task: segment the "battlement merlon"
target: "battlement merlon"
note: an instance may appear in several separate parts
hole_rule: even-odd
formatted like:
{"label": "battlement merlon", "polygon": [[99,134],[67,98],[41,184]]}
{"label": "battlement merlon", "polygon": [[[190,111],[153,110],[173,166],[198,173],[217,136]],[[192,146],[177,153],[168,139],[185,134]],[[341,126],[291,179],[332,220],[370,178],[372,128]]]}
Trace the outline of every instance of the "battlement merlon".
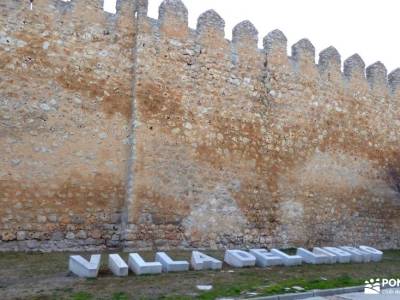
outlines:
{"label": "battlement merlon", "polygon": [[[390,82],[385,67],[380,63],[371,65],[366,71],[364,62],[358,54],[353,55],[344,61],[342,73],[341,68],[341,62],[340,53],[332,46],[325,49],[319,54],[318,64],[315,63],[315,46],[307,39],[303,39],[294,44],[291,48],[291,58],[287,54],[287,39],[283,32],[277,29],[267,34],[263,40],[264,52],[266,56],[266,62],[267,68],[284,68],[287,72],[300,71],[304,68],[320,71],[312,73],[314,78],[319,72],[320,79],[332,81],[339,85],[343,84],[351,89],[369,89],[374,92],[383,90],[390,91],[397,90],[396,71],[392,74]],[[201,38],[206,35],[209,43],[214,39],[224,39],[225,21],[218,13],[213,10],[206,11],[199,16],[197,23],[196,30],[190,29],[188,25],[188,10],[181,0],[164,0],[159,7],[159,16],[157,21],[161,32],[172,38],[189,38],[189,33],[194,32]],[[248,55],[259,55],[260,51],[257,46],[258,42],[258,31],[250,21],[246,20],[236,25],[232,31],[232,46],[239,56]],[[138,11],[141,16],[147,14],[148,0],[137,0]],[[295,66],[291,71],[289,65]]]}
{"label": "battlement merlon", "polygon": [[315,64],[315,48],[311,42],[307,39],[302,39],[295,43],[292,47],[292,57],[295,63],[300,63]]}
{"label": "battlement merlon", "polygon": [[225,31],[225,22],[217,12],[213,10],[209,10],[207,11],[206,11],[200,15],[197,21],[197,33],[200,35],[208,35],[212,36],[214,35],[218,38],[224,38],[225,34],[224,29]]}
{"label": "battlement merlon", "polygon": [[148,12],[148,0],[136,0],[135,5],[135,12],[137,12],[137,16],[141,17],[143,16],[147,16]]}
{"label": "battlement merlon", "polygon": [[236,25],[233,29],[232,34],[232,43],[237,47],[242,47],[252,49],[257,49],[258,39],[258,32],[254,25],[249,21],[245,20]]}
{"label": "battlement merlon", "polygon": [[370,87],[373,91],[380,91],[387,92],[388,90],[387,70],[385,66],[379,61],[371,65],[366,68],[366,75],[368,83]]}
{"label": "battlement merlon", "polygon": [[400,68],[397,68],[388,75],[388,80],[391,91],[394,94],[399,94],[400,92]]}
{"label": "battlement merlon", "polygon": [[178,0],[164,0],[159,7],[159,15],[158,19],[160,23],[160,28],[162,32],[168,36],[179,38],[186,38],[188,34],[189,30],[188,23],[188,11],[186,7],[182,1]]}
{"label": "battlement merlon", "polygon": [[287,39],[283,32],[278,29],[275,29],[266,35],[263,40],[263,45],[266,52],[268,62],[269,61],[274,61],[277,63],[281,63],[288,64],[287,47]]}
{"label": "battlement merlon", "polygon": [[337,49],[331,46],[319,52],[319,56],[318,67],[320,72],[320,76],[324,79],[330,81],[334,81],[338,82],[342,80],[341,63],[341,57]]}
{"label": "battlement merlon", "polygon": [[[373,94],[397,95],[399,88],[399,73],[398,68],[388,75],[386,68],[381,62],[375,63],[366,68],[363,59],[356,53],[344,61],[342,73],[341,68],[341,61],[339,52],[332,46],[320,52],[318,64],[315,64],[315,46],[307,39],[303,39],[294,44],[291,48],[291,58],[287,54],[287,38],[281,31],[277,29],[267,34],[263,41],[264,50],[258,50],[258,31],[250,21],[246,20],[236,25],[232,32],[232,49],[240,56],[242,61],[253,60],[262,51],[266,53],[267,69],[272,66],[278,69],[282,67],[289,72],[293,71],[300,72],[306,68],[310,70],[318,68],[320,79],[334,82],[338,84],[344,83],[347,88],[354,89],[370,90]],[[215,10],[208,10],[199,16],[196,31],[191,30],[188,25],[188,10],[181,0],[164,0],[159,7],[159,14],[157,22],[161,32],[172,38],[188,38],[190,32],[196,32],[199,37],[206,35],[210,42],[215,38],[221,40],[225,39],[225,21]],[[148,0],[134,0],[135,17],[147,17],[148,9]],[[72,8],[78,3],[76,0],[60,2],[60,9]],[[117,10],[123,8],[118,0]],[[290,71],[290,65],[295,69]]]}

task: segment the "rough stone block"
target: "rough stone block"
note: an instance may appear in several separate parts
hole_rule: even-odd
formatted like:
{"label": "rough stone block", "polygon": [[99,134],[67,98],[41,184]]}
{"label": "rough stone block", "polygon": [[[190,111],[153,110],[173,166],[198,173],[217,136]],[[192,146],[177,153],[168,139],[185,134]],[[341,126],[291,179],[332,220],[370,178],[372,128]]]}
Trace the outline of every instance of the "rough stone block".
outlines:
{"label": "rough stone block", "polygon": [[302,264],[302,257],[297,255],[289,255],[277,249],[272,249],[271,251],[272,253],[277,255],[278,256],[282,259],[285,266],[289,266],[300,265]]}
{"label": "rough stone block", "polygon": [[276,265],[283,265],[283,259],[278,256],[270,252],[265,249],[250,249],[250,253],[254,256],[256,257],[256,265],[260,267],[266,267]]}
{"label": "rough stone block", "polygon": [[313,249],[313,253],[317,254],[326,255],[327,258],[326,263],[331,264],[333,264],[337,262],[337,258],[336,255],[319,247],[314,247]]}
{"label": "rough stone block", "polygon": [[341,249],[334,247],[324,247],[325,250],[328,251],[333,254],[337,257],[337,262],[342,263],[349,263],[351,260],[351,254]]}
{"label": "rough stone block", "polygon": [[363,251],[371,254],[371,260],[375,262],[381,261],[383,254],[383,252],[372,247],[360,245],[359,248],[360,249]]}
{"label": "rough stone block", "polygon": [[327,255],[323,254],[317,254],[310,251],[306,249],[302,248],[298,248],[296,254],[296,255],[301,256],[303,261],[310,264],[320,264],[327,263],[329,259],[329,258]]}
{"label": "rough stone block", "polygon": [[256,262],[256,257],[251,254],[248,252],[241,250],[226,250],[224,257],[224,261],[228,264],[234,267],[240,268],[250,266],[254,266]]}
{"label": "rough stone block", "polygon": [[156,255],[156,261],[160,263],[161,263],[163,272],[173,272],[188,271],[189,269],[189,263],[186,261],[175,261],[170,258],[165,252],[157,252]]}
{"label": "rough stone block", "polygon": [[160,262],[145,262],[139,254],[135,253],[130,253],[129,256],[128,263],[129,267],[136,275],[151,274],[160,274],[162,271],[162,266]]}
{"label": "rough stone block", "polygon": [[114,275],[121,277],[127,276],[129,271],[128,266],[122,258],[117,254],[110,254],[109,257],[108,261],[108,265],[109,269],[113,272]]}
{"label": "rough stone block", "polygon": [[72,255],[69,259],[69,271],[80,277],[87,278],[96,278],[100,267],[100,263],[101,255],[91,255],[91,257],[90,262],[86,260],[86,259],[79,255]]}
{"label": "rough stone block", "polygon": [[212,257],[202,253],[198,251],[192,251],[191,261],[191,265],[194,270],[203,270],[208,269],[217,270],[222,268],[222,262]]}

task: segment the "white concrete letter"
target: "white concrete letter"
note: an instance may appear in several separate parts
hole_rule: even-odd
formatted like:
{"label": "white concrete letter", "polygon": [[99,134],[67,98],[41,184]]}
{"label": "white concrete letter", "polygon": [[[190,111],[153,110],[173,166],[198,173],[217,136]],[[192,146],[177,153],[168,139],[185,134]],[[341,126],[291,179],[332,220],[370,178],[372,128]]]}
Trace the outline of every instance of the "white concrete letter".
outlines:
{"label": "white concrete letter", "polygon": [[340,263],[349,263],[351,260],[351,254],[345,251],[335,247],[324,247],[323,249],[332,253],[337,257],[337,261]]}
{"label": "white concrete letter", "polygon": [[360,249],[364,252],[366,252],[371,254],[371,260],[375,262],[377,262],[381,260],[383,255],[383,252],[372,247],[366,246],[359,246],[359,250]]}
{"label": "white concrete letter", "polygon": [[363,251],[354,247],[346,246],[342,246],[341,249],[351,254],[351,261],[354,262],[367,262],[371,261],[371,254]]}
{"label": "white concrete letter", "polygon": [[108,265],[109,269],[113,272],[114,275],[121,277],[127,276],[128,274],[128,266],[125,262],[120,256],[119,254],[110,254],[109,257],[108,261]]}
{"label": "white concrete letter", "polygon": [[251,254],[245,251],[241,250],[226,250],[224,257],[224,261],[231,266],[240,268],[248,266],[254,266],[256,261],[256,257],[255,257]]}
{"label": "white concrete letter", "polygon": [[165,252],[157,252],[156,255],[156,261],[161,263],[163,272],[173,272],[188,271],[189,269],[189,263],[186,261],[175,261],[170,258]]}
{"label": "white concrete letter", "polygon": [[302,264],[302,257],[298,255],[289,255],[277,249],[273,249],[270,251],[280,257],[283,261],[285,266],[291,266],[298,265]]}
{"label": "white concrete letter", "polygon": [[327,258],[326,263],[331,264],[333,264],[337,262],[337,256],[334,254],[319,247],[314,247],[313,249],[313,253],[318,254],[325,255]]}
{"label": "white concrete letter", "polygon": [[217,270],[222,268],[222,263],[221,261],[202,253],[198,251],[192,251],[191,261],[191,265],[194,270],[203,270],[208,269]]}
{"label": "white concrete letter", "polygon": [[303,261],[310,264],[321,264],[328,263],[329,258],[328,256],[324,254],[320,254],[314,253],[306,249],[302,248],[298,248],[296,254],[299,256],[301,256]]}
{"label": "white concrete letter", "polygon": [[128,263],[129,267],[136,275],[151,274],[160,274],[162,270],[162,265],[158,262],[145,262],[139,254],[135,253],[130,253],[129,256]]}
{"label": "white concrete letter", "polygon": [[265,249],[250,249],[250,253],[254,256],[256,257],[256,265],[260,267],[265,267],[277,265],[283,265],[283,260],[278,256],[270,252]]}
{"label": "white concrete letter", "polygon": [[103,10],[110,13],[115,14],[116,14],[116,4],[117,0],[104,0],[103,5]]}
{"label": "white concrete letter", "polygon": [[91,257],[90,262],[89,262],[81,256],[79,255],[74,255],[69,257],[69,271],[80,277],[87,278],[96,278],[100,267],[100,263],[101,255],[91,255]]}

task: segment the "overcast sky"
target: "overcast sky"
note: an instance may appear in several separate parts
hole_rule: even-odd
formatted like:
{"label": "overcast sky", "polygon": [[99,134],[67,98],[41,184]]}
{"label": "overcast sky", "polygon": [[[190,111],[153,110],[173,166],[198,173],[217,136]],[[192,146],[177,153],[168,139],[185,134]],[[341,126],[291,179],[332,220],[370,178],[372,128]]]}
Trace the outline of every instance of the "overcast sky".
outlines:
{"label": "overcast sky", "polygon": [[[232,28],[241,21],[248,19],[255,25],[259,32],[260,48],[262,39],[267,33],[277,28],[283,31],[288,39],[288,48],[302,38],[308,38],[316,48],[317,57],[320,51],[331,45],[337,48],[343,60],[355,53],[359,53],[367,65],[379,60],[385,64],[389,72],[400,66],[400,0],[395,0],[183,0],[189,11],[189,26],[195,29],[198,16],[203,12],[209,9],[215,9],[226,22],[226,37],[230,39]],[[158,7],[163,0],[149,0],[149,17],[158,18]]]}

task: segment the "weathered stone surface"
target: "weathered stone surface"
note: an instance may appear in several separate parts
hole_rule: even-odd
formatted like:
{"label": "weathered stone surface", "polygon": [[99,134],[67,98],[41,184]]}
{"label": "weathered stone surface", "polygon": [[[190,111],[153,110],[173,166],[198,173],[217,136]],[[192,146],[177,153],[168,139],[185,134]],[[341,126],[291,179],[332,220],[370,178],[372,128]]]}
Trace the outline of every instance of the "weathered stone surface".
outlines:
{"label": "weathered stone surface", "polygon": [[[71,249],[92,247],[85,244],[88,237],[111,239],[118,230],[114,227],[106,228],[105,224],[112,222],[119,227],[122,221],[115,217],[122,210],[125,193],[126,169],[130,146],[123,141],[128,137],[131,113],[133,65],[132,52],[135,36],[133,1],[122,1],[116,16],[104,12],[99,1],[84,0],[67,2],[46,0],[35,1],[32,12],[26,1],[8,1],[0,3],[0,152],[0,236],[3,241],[18,241],[17,248],[23,250],[23,240],[36,240],[37,250],[62,250],[48,240],[60,241],[58,245]],[[65,237],[71,242],[60,242]],[[3,242],[0,248],[8,248]],[[39,245],[47,245],[47,249]]]}

